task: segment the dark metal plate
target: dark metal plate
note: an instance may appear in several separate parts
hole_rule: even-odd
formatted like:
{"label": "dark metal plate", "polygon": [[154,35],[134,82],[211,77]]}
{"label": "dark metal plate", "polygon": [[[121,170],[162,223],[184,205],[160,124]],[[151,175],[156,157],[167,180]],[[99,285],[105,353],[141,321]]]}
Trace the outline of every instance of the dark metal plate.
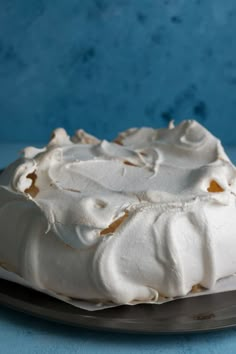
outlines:
{"label": "dark metal plate", "polygon": [[0,303],[16,310],[46,319],[70,325],[93,329],[126,332],[133,332],[162,334],[211,331],[236,326],[236,291],[234,291],[178,300],[161,305],[152,305],[148,304],[144,305],[124,306],[92,312],[76,308],[52,297],[5,280],[0,280]]}

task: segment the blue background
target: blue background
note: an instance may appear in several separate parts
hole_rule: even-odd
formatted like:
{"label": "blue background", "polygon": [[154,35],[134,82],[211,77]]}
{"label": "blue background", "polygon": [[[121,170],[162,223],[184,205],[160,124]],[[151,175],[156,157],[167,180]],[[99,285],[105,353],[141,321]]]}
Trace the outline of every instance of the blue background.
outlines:
{"label": "blue background", "polygon": [[[0,169],[17,157],[17,150],[30,143],[46,142],[53,128],[63,125],[71,135],[75,129],[82,128],[102,138],[114,138],[117,132],[132,126],[166,126],[171,117],[177,121],[187,118],[195,118],[223,140],[225,145],[236,145],[236,36],[236,2],[231,0],[33,0],[0,0]],[[0,306],[0,353],[112,353],[234,353],[236,346],[235,330],[198,335],[187,335],[162,337],[154,336],[137,336],[88,331],[54,324],[11,311]],[[236,159],[236,149],[227,149],[235,163]]]}
{"label": "blue background", "polygon": [[113,138],[117,132],[132,126],[165,126],[171,117],[178,121],[185,118],[196,118],[218,136],[228,145],[236,144],[235,128],[236,96],[236,2],[232,0],[129,0],[0,0],[0,142],[46,142],[52,129],[59,126],[65,127],[71,135],[76,128],[83,128],[102,138]]}

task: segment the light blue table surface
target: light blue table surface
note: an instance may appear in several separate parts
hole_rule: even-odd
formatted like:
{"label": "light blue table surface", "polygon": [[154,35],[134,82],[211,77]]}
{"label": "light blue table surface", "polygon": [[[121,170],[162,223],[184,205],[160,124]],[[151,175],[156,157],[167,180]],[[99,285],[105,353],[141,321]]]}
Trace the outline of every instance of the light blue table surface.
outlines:
{"label": "light blue table surface", "polygon": [[[190,353],[208,354],[221,353],[236,353],[236,329],[232,329],[216,332],[193,335],[174,335],[170,336],[144,335],[133,335],[84,330],[85,329],[74,328],[49,322],[13,311],[0,306],[0,353],[44,353],[48,354],[71,353],[100,353],[104,354],[109,353],[166,353],[170,354],[175,353],[179,354]],[[9,162],[16,157],[16,151],[25,145],[14,145],[0,144],[0,167],[4,166]],[[232,160],[236,161],[236,148],[230,147],[227,151]]]}

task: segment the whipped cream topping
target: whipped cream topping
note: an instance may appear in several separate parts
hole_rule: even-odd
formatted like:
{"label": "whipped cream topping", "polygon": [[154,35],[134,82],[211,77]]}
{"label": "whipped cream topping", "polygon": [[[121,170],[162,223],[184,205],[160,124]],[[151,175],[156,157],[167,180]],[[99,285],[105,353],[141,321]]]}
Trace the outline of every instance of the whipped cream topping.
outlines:
{"label": "whipped cream topping", "polygon": [[191,290],[204,288],[213,289],[218,280],[236,273],[236,260],[234,251],[236,246],[236,170],[228,158],[219,140],[194,120],[187,120],[175,127],[172,122],[167,129],[133,128],[122,133],[112,142],[98,139],[79,129],[71,139],[62,128],[54,131],[49,144],[41,150],[30,146],[23,151],[23,156],[8,167],[0,177],[0,266],[19,275],[37,288],[49,290],[67,297],[105,303],[126,304],[141,302],[159,301],[163,297],[170,298],[187,295]]}

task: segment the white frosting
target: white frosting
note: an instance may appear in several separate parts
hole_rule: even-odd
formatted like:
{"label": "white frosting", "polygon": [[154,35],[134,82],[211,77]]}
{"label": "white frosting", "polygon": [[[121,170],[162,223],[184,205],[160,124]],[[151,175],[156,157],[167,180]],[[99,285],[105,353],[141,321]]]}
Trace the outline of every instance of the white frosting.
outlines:
{"label": "white frosting", "polygon": [[167,129],[153,129],[149,128],[131,129],[119,135],[115,142],[101,141],[81,130],[77,131],[76,136],[71,139],[63,129],[57,129],[48,145],[44,149],[26,148],[22,157],[7,168],[0,177],[0,266],[18,274],[37,288],[49,290],[68,297],[105,303],[112,302],[116,304],[156,301],[162,297],[186,296],[196,284],[212,289],[220,278],[236,273],[236,208],[235,204],[236,182],[236,170],[226,155],[219,140],[195,121],[188,120],[175,127],[171,124]]}

